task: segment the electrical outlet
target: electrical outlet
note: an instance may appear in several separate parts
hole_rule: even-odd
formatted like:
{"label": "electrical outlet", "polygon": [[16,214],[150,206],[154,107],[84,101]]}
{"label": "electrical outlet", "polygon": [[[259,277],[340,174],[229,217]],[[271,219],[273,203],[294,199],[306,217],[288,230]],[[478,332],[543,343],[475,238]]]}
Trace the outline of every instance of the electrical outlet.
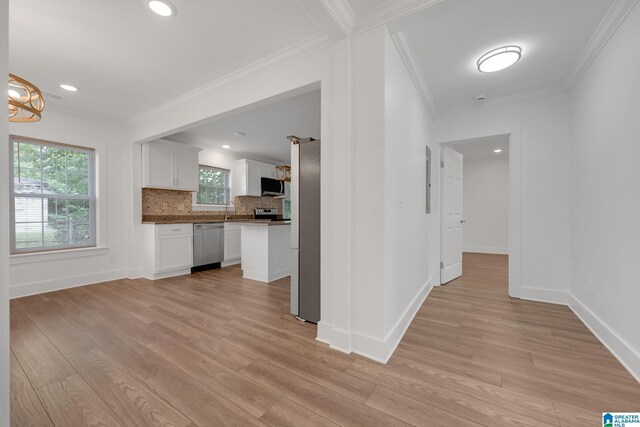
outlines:
{"label": "electrical outlet", "polygon": [[168,203],[163,203],[162,208],[163,210],[167,210],[169,206],[168,207]]}
{"label": "electrical outlet", "polygon": [[117,261],[117,255],[113,254],[109,256],[110,263],[116,263]]}
{"label": "electrical outlet", "polygon": [[184,211],[185,209],[185,204],[183,203],[179,204],[178,205],[178,211]]}

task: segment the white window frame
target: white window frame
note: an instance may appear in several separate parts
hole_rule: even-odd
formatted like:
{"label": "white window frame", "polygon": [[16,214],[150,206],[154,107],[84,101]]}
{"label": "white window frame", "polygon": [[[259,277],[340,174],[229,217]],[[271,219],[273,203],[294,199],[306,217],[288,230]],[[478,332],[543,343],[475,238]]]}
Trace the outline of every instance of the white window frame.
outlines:
{"label": "white window frame", "polygon": [[228,188],[229,199],[228,204],[203,204],[198,202],[198,192],[194,192],[192,195],[192,210],[197,211],[224,211],[232,207],[233,207],[232,176],[232,171],[226,168],[215,166],[200,164],[198,166],[198,187],[200,184],[200,168],[209,168],[227,172],[228,176],[228,187],[224,189],[227,190]]}
{"label": "white window frame", "polygon": [[[10,152],[9,159],[10,163],[9,167],[10,175],[9,183],[10,209],[10,255],[32,254],[79,249],[96,248],[98,239],[96,181],[97,181],[96,156],[96,149],[89,147],[84,147],[43,140],[15,135],[10,135],[9,140],[9,146]],[[14,142],[24,142],[42,146],[49,146],[69,150],[89,153],[88,172],[88,186],[89,194],[85,196],[52,194],[48,196],[42,194],[38,195],[30,194],[15,193],[14,166]],[[33,248],[21,249],[16,248],[16,223],[15,198],[24,198],[69,200],[88,200],[90,211],[90,241],[86,244],[69,244],[54,246],[45,246]]]}

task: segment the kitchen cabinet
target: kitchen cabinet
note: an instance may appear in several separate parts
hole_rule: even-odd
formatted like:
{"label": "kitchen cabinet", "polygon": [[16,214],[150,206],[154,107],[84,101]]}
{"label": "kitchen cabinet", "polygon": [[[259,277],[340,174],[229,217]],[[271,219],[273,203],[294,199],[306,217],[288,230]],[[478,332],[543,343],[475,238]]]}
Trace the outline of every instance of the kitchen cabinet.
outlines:
{"label": "kitchen cabinet", "polygon": [[186,274],[190,274],[191,268],[193,264],[193,224],[143,224],[145,252],[144,255],[144,277],[152,280]]}
{"label": "kitchen cabinet", "polygon": [[265,177],[274,179],[276,175],[275,165],[267,163],[246,159],[236,160],[232,174],[233,190],[234,199],[237,196],[261,196],[261,178]]}
{"label": "kitchen cabinet", "polygon": [[224,223],[224,265],[231,265],[239,263],[241,259],[241,227],[239,224],[231,223]]}
{"label": "kitchen cabinet", "polygon": [[198,191],[199,175],[199,162],[198,158],[200,149],[168,141],[158,140],[142,144],[142,156],[143,188],[154,188],[189,191]]}

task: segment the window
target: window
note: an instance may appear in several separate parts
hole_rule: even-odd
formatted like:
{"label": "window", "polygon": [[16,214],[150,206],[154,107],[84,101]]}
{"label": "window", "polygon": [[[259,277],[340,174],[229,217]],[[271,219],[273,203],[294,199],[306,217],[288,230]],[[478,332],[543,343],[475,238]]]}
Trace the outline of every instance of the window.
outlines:
{"label": "window", "polygon": [[208,166],[200,165],[199,170],[199,190],[197,194],[197,204],[208,205],[225,205],[230,204],[230,196],[231,192],[230,183],[230,171],[225,169],[217,168]]}
{"label": "window", "polygon": [[10,182],[11,220],[11,252],[16,253],[96,246],[95,153],[93,149],[83,148],[11,136],[11,173],[13,178]]}

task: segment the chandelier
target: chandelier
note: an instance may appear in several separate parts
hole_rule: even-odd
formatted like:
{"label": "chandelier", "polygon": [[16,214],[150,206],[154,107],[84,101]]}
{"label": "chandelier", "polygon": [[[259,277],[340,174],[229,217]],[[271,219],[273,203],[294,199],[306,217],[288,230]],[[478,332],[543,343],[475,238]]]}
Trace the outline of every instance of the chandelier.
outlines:
{"label": "chandelier", "polygon": [[8,84],[8,96],[9,122],[35,122],[40,120],[45,104],[41,91],[34,85],[28,81],[9,73]]}

